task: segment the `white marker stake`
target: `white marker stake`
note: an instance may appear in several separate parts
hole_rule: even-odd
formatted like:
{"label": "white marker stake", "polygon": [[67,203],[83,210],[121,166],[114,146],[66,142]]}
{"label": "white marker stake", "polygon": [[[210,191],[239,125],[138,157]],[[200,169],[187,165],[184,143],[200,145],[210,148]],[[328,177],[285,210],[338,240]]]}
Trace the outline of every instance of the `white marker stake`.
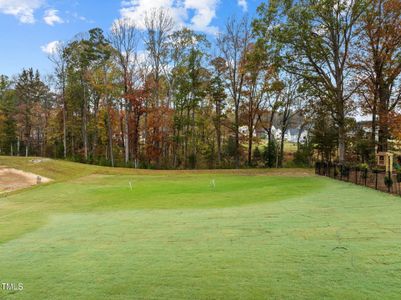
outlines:
{"label": "white marker stake", "polygon": [[215,187],[215,182],[214,178],[211,182],[211,185],[214,189]]}
{"label": "white marker stake", "polygon": [[130,181],[129,184],[131,191],[133,190],[132,187],[132,185]]}

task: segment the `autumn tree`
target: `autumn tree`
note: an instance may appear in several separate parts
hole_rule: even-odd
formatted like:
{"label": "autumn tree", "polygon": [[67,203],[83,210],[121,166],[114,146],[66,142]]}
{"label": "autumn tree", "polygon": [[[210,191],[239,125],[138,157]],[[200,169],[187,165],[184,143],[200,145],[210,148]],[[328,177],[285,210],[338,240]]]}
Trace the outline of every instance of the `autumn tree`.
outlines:
{"label": "autumn tree", "polygon": [[[83,42],[83,38],[78,38],[68,44],[65,50],[66,60],[67,58],[68,86],[67,91],[68,97],[69,107],[71,117],[75,115],[74,111],[79,111],[81,117],[79,122],[81,129],[82,140],[84,153],[84,158],[87,162],[89,153],[88,128],[89,102],[88,98],[89,94],[87,82],[85,77],[89,67],[90,63],[86,54],[87,48],[86,44]],[[71,129],[70,132],[72,141],[71,144],[71,153],[73,157],[75,153],[75,145],[78,139],[79,133],[76,133],[73,129],[77,124],[70,118]]]}
{"label": "autumn tree", "polygon": [[389,116],[390,125],[389,128],[391,136],[398,142],[398,145],[401,141],[401,114],[398,112],[391,112]]}
{"label": "autumn tree", "polygon": [[[305,100],[306,96],[302,93],[300,87],[301,83],[299,79],[295,76],[291,74],[285,74],[283,80],[284,84],[284,88],[281,94],[279,113],[281,118],[280,125],[281,136],[280,143],[280,151],[278,157],[278,167],[283,167],[284,151],[285,136],[287,132],[292,125],[294,120],[297,116],[301,116],[303,109],[307,103]],[[300,132],[303,128],[299,128]]]}
{"label": "autumn tree", "polygon": [[363,11],[365,2],[361,0],[342,1],[334,0],[319,1],[315,0],[307,0],[292,2],[279,0],[272,1],[268,4],[263,3],[258,9],[259,18],[254,22],[254,28],[259,38],[270,44],[274,48],[279,64],[288,72],[301,77],[309,83],[319,96],[320,103],[326,107],[327,112],[334,121],[338,130],[338,139],[339,159],[342,163],[345,159],[346,131],[346,119],[352,108],[352,96],[356,90],[350,88],[351,79],[348,70],[352,43],[355,37],[355,29]]}
{"label": "autumn tree", "polygon": [[268,53],[263,45],[259,43],[255,44],[250,44],[247,50],[245,66],[244,88],[243,92],[244,98],[242,105],[243,107],[242,112],[245,114],[246,122],[248,129],[248,166],[252,166],[252,156],[255,127],[258,120],[258,115],[264,110],[266,102],[267,94],[272,83],[271,81],[274,76],[274,67],[270,64]]}
{"label": "autumn tree", "polygon": [[155,160],[158,165],[160,165],[160,158],[167,158],[168,152],[167,127],[170,104],[169,102],[170,98],[166,96],[166,75],[170,58],[170,37],[175,25],[171,16],[165,9],[153,9],[146,14],[144,22],[145,23],[146,33],[144,40],[145,45],[151,70],[150,76],[152,81],[151,90],[151,102],[146,102],[146,107],[147,111],[145,115],[145,139],[149,153]]}
{"label": "autumn tree", "polygon": [[58,97],[60,98],[62,110],[62,124],[63,130],[62,134],[63,138],[63,157],[67,159],[67,102],[66,95],[67,73],[67,63],[64,43],[58,43],[54,52],[52,52],[49,56],[50,61],[54,64],[54,70],[56,81],[56,87],[58,91]]}
{"label": "autumn tree", "polygon": [[267,135],[267,147],[265,153],[266,166],[271,167],[277,166],[277,144],[276,138],[274,135],[273,128],[279,112],[279,110],[282,105],[281,99],[284,88],[284,83],[280,79],[277,70],[275,70],[272,77],[271,82],[267,87],[266,98],[263,102],[263,106],[257,111],[257,116],[258,126],[262,128],[266,131]]}
{"label": "autumn tree", "polygon": [[240,110],[241,102],[243,99],[243,92],[245,76],[246,73],[245,68],[247,51],[251,40],[251,29],[247,16],[239,20],[233,17],[226,22],[225,27],[217,39],[217,44],[222,56],[226,62],[225,77],[228,91],[230,95],[233,105],[234,115],[233,128],[235,140],[235,165],[238,169],[240,165],[240,135],[239,131],[240,123]]}
{"label": "autumn tree", "polygon": [[125,159],[125,163],[128,164],[130,157],[130,142],[129,135],[130,137],[129,116],[132,109],[132,105],[130,101],[132,86],[132,80],[134,64],[137,60],[137,55],[136,53],[139,41],[139,32],[137,27],[131,20],[125,19],[118,19],[113,25],[109,39],[110,39],[111,43],[116,50],[115,54],[116,60],[121,70],[124,104],[124,110],[122,120],[123,120],[121,128],[123,138],[123,142]]}
{"label": "autumn tree", "polygon": [[356,70],[359,81],[363,84],[362,95],[367,112],[372,115],[372,144],[375,144],[376,135],[378,126],[378,151],[387,151],[390,137],[390,115],[397,107],[401,99],[400,77],[401,69],[401,0],[373,0],[369,2],[360,19],[359,26],[357,44],[358,51],[355,53],[353,66]]}
{"label": "autumn tree", "polygon": [[16,104],[18,111],[16,115],[15,115],[19,132],[19,137],[24,144],[25,148],[25,156],[29,156],[32,144],[32,141],[35,137],[38,144],[44,133],[46,126],[38,126],[41,120],[42,116],[41,112],[44,104],[48,101],[49,93],[49,89],[41,79],[38,71],[34,72],[32,68],[26,70],[24,69],[17,79],[15,89],[17,100]]}

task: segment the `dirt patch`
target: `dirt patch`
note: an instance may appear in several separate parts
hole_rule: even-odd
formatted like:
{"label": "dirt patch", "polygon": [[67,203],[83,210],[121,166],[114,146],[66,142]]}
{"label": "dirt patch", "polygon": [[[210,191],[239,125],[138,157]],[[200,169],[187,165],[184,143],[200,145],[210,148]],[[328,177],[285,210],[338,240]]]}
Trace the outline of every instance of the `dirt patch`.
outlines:
{"label": "dirt patch", "polygon": [[39,158],[37,159],[33,159],[29,161],[33,163],[35,164],[38,164],[44,162],[50,161],[50,159],[46,158]]}
{"label": "dirt patch", "polygon": [[11,168],[0,166],[0,193],[3,192],[13,191],[16,190],[43,183],[51,182],[51,179],[44,177],[31,173]]}

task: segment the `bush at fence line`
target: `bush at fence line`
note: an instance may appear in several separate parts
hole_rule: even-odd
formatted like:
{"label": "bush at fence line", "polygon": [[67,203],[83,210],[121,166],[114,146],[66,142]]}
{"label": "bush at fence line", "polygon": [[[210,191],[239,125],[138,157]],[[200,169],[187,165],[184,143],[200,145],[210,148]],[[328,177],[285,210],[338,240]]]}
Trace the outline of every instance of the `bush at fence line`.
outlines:
{"label": "bush at fence line", "polygon": [[372,172],[376,174],[381,172],[382,170],[378,168],[372,168]]}
{"label": "bush at fence line", "polygon": [[319,170],[324,169],[325,165],[322,161],[317,161],[315,164],[316,171],[317,170]]}
{"label": "bush at fence line", "polygon": [[393,181],[391,177],[389,176],[385,176],[384,178],[384,182],[386,186],[386,187],[391,188],[393,184]]}
{"label": "bush at fence line", "polygon": [[337,166],[334,166],[334,177],[337,177],[339,173]]}
{"label": "bush at fence line", "polygon": [[365,163],[362,163],[357,166],[357,167],[360,171],[364,171],[369,169],[369,165]]}
{"label": "bush at fence line", "polygon": [[396,177],[397,183],[401,183],[401,170],[398,170],[397,172],[397,176]]}
{"label": "bush at fence line", "polygon": [[347,177],[349,175],[350,171],[350,167],[346,165],[343,165],[341,169],[341,174],[343,177]]}

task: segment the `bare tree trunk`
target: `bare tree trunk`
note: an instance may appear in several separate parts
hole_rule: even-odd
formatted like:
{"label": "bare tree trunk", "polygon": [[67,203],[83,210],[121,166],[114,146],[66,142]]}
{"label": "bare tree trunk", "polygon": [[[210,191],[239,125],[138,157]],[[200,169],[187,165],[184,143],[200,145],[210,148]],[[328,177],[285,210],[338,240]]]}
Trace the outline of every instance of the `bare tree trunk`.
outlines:
{"label": "bare tree trunk", "polygon": [[340,129],[339,138],[339,143],[338,141],[339,147],[339,162],[342,163],[345,161],[345,136],[344,129]]}
{"label": "bare tree trunk", "polygon": [[283,167],[284,153],[284,144],[285,134],[287,130],[286,128],[283,128],[281,134],[280,149],[280,153],[278,159],[278,167],[282,168]]}
{"label": "bare tree trunk", "polygon": [[66,126],[67,118],[67,106],[65,96],[65,84],[63,79],[62,88],[62,105],[63,123],[63,156],[65,160],[67,156],[67,124]]}
{"label": "bare tree trunk", "polygon": [[217,148],[217,160],[219,167],[221,164],[221,151],[222,153],[221,146],[222,141],[221,136],[221,108],[220,106],[221,104],[220,101],[216,107],[217,113],[217,123],[216,130]]}
{"label": "bare tree trunk", "polygon": [[94,108],[94,130],[93,134],[92,151],[92,157],[95,158],[96,154],[97,147],[98,141],[98,118],[99,112],[98,114],[99,108],[99,100],[100,100],[97,96],[97,99],[95,99]]}
{"label": "bare tree trunk", "polygon": [[128,104],[128,100],[126,100],[126,102],[125,106],[126,106],[125,110],[124,123],[123,122],[124,130],[124,147],[125,159],[125,163],[128,164],[129,162],[129,123]]}
{"label": "bare tree trunk", "polygon": [[133,132],[133,151],[134,167],[137,168],[139,167],[139,135],[140,117],[140,113],[135,110],[134,109],[135,115],[134,125]]}
{"label": "bare tree trunk", "polygon": [[248,148],[248,166],[252,166],[252,155],[253,137],[253,122],[251,122],[251,124],[249,126],[249,131]]}
{"label": "bare tree trunk", "polygon": [[372,116],[371,131],[372,129],[371,136],[371,142],[373,149],[374,150],[375,150],[376,140],[376,128],[377,124],[376,117],[377,117],[376,112],[376,107],[372,112]]}
{"label": "bare tree trunk", "polygon": [[82,116],[83,114],[82,129],[83,138],[84,150],[84,154],[85,160],[88,160],[88,144],[87,125],[87,103],[86,90],[84,85],[84,92],[83,107]]}
{"label": "bare tree trunk", "polygon": [[66,108],[65,108],[66,106],[64,101],[63,99],[64,104],[63,105],[63,157],[66,158],[67,156],[67,134],[66,121],[67,117]]}
{"label": "bare tree trunk", "polygon": [[389,87],[381,85],[379,89],[379,119],[378,152],[388,152],[388,141],[390,137],[389,126],[389,110],[388,106],[390,97]]}
{"label": "bare tree trunk", "polygon": [[110,159],[112,167],[114,167],[114,159],[113,148],[113,144],[112,135],[113,135],[111,123],[110,112],[110,105],[107,106],[109,106],[107,112],[107,125],[108,133],[109,151]]}
{"label": "bare tree trunk", "polygon": [[235,108],[235,122],[234,126],[235,132],[235,168],[239,168],[240,162],[240,156],[239,158],[240,152],[240,147],[239,138],[240,140],[239,133],[239,105],[236,105]]}
{"label": "bare tree trunk", "polygon": [[72,156],[75,156],[75,141],[74,134],[72,131],[71,136],[71,150]]}

